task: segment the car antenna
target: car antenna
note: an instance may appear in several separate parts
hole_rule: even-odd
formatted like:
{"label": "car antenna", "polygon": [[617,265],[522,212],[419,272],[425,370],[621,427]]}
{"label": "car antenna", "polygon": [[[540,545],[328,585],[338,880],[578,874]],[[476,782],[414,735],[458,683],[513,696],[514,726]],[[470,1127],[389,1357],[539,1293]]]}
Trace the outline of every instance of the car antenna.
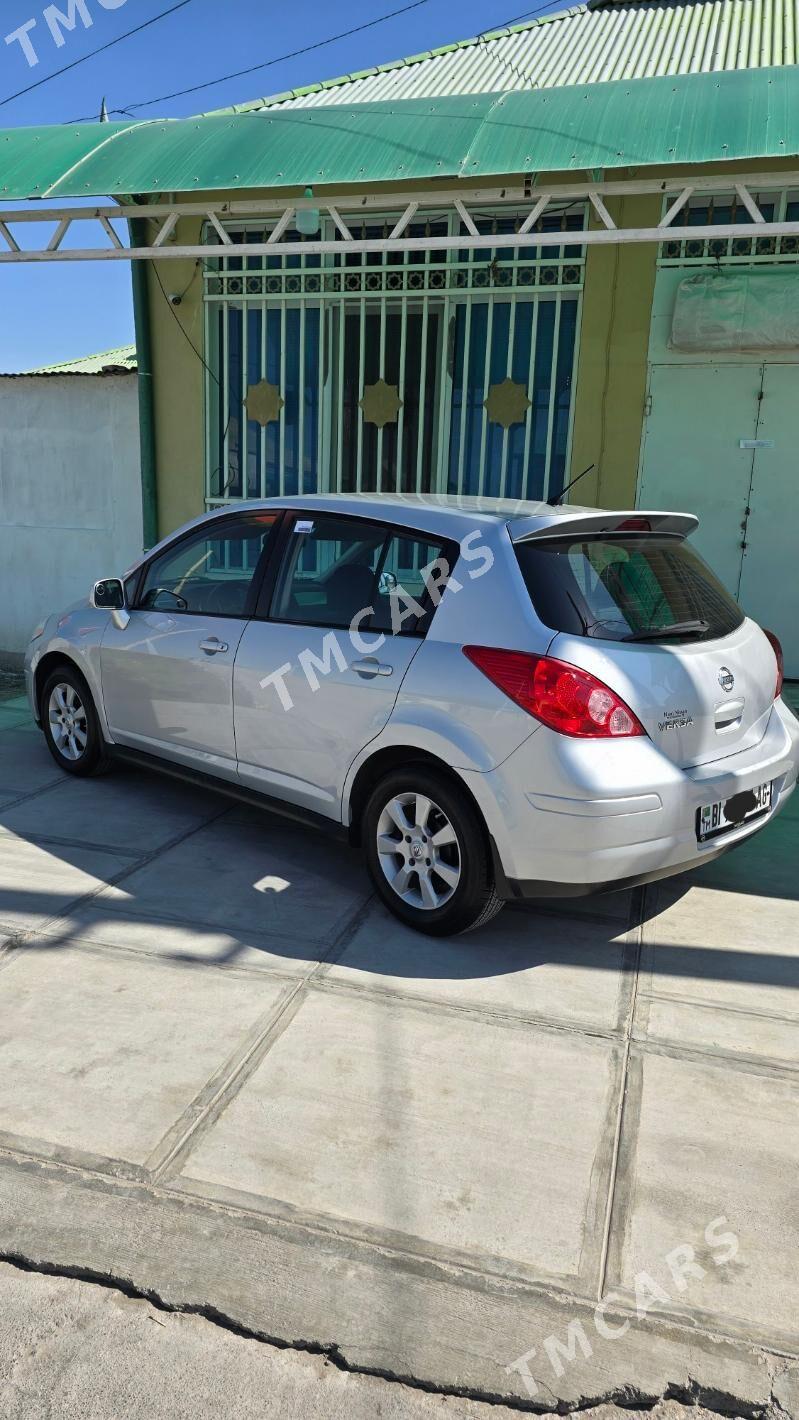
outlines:
{"label": "car antenna", "polygon": [[595,463],[592,463],[565,486],[557,496],[547,499],[548,506],[558,506],[567,492],[577,483],[595,468]]}

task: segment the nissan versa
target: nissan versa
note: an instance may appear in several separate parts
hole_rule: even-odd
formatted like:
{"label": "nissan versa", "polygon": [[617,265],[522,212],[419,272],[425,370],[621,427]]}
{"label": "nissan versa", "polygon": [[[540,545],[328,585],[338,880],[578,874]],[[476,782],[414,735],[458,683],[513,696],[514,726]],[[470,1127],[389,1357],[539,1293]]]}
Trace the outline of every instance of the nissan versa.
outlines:
{"label": "nissan versa", "polygon": [[437,936],[467,930],[489,920],[506,900],[607,890],[662,877],[704,864],[765,826],[796,787],[799,725],[781,699],[782,661],[777,638],[748,619],[686,540],[698,521],[691,515],[426,497],[329,495],[239,504],[205,515],[165,540],[122,578],[97,582],[89,599],[37,627],[26,658],[27,692],[54,759],[71,775],[97,774],[119,755],[194,778],[202,776],[293,815],[325,821],[361,845],[376,889],[388,907],[409,926]]}

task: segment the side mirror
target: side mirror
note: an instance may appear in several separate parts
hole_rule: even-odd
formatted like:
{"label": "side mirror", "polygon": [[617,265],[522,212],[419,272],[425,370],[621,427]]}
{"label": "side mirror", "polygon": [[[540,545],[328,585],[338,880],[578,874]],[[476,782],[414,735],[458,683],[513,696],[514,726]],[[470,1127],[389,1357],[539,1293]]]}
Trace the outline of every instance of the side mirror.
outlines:
{"label": "side mirror", "polygon": [[108,610],[112,612],[112,620],[119,630],[124,630],[128,623],[130,618],[125,606],[125,589],[121,579],[112,578],[102,580],[95,583],[90,597],[90,604],[97,609]]}
{"label": "side mirror", "polygon": [[125,604],[125,593],[122,581],[114,578],[102,580],[95,583],[91,595],[91,605],[98,609],[112,610],[117,609],[123,609]]}

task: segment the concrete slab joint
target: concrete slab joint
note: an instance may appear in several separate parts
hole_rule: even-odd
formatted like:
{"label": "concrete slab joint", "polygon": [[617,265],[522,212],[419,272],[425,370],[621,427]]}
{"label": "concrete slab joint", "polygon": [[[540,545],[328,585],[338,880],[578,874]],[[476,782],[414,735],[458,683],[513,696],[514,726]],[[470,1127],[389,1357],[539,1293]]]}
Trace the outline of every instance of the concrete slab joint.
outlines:
{"label": "concrete slab joint", "polygon": [[775,851],[768,899],[744,888],[746,857],[686,881],[585,903],[509,912],[471,937],[433,944],[390,921],[371,897],[359,861],[345,849],[200,792],[126,772],[105,781],[54,782],[38,737],[15,723],[0,736],[0,1258],[13,1269],[103,1287],[167,1313],[201,1317],[232,1336],[323,1357],[339,1372],[382,1377],[452,1401],[561,1414],[609,1404],[642,1410],[678,1403],[751,1420],[799,1419],[799,1291],[794,1180],[799,1147],[799,991],[794,970],[799,908]]}

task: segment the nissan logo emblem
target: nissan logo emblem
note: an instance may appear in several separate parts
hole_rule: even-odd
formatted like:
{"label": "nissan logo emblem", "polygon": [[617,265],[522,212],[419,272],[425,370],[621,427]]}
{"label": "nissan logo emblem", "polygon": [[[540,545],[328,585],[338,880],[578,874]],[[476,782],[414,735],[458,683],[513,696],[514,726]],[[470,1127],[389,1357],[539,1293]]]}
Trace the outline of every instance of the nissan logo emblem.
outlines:
{"label": "nissan logo emblem", "polygon": [[723,690],[728,693],[733,690],[735,682],[734,677],[730,670],[726,667],[721,667],[718,676],[719,682]]}

